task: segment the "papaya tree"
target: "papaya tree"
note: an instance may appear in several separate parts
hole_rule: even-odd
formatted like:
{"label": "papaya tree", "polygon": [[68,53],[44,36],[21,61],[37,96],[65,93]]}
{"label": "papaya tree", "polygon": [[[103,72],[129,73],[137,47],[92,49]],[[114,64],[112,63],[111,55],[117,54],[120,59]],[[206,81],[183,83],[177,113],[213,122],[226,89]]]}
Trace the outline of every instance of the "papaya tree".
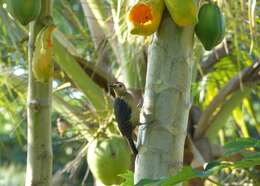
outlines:
{"label": "papaya tree", "polygon": [[51,5],[52,1],[43,1],[39,0],[33,1],[27,1],[25,2],[13,0],[14,1],[7,1],[7,9],[15,19],[24,25],[30,24],[30,33],[28,45],[28,72],[29,76],[28,85],[28,110],[27,108],[28,118],[27,155],[27,163],[26,180],[25,185],[29,186],[32,185],[51,185],[52,177],[52,151],[51,128],[52,79],[53,70],[52,55],[52,39],[51,34],[53,30],[53,26],[49,26],[49,22],[51,15]]}
{"label": "papaya tree", "polygon": [[[145,126],[139,128],[139,140],[138,138],[139,152],[136,159],[135,180],[136,183],[142,179],[146,178],[155,179],[176,174],[182,166],[183,162],[184,142],[185,142],[189,109],[191,105],[190,91],[194,64],[191,59],[193,44],[193,36],[194,30],[193,25],[196,19],[197,4],[192,1],[185,4],[184,8],[187,8],[189,13],[194,12],[190,17],[183,17],[185,11],[178,1],[166,1],[166,7],[159,27],[153,38],[148,50],[148,62],[142,116]],[[156,3],[164,4],[164,1],[152,1],[146,4],[146,1],[140,1],[139,4],[145,5],[147,9],[155,12],[159,7]],[[129,15],[130,18],[139,13],[139,17],[135,19],[130,19],[136,24],[142,24],[139,20],[144,13],[132,10]],[[155,24],[157,18],[152,16],[147,20],[143,24]]]}
{"label": "papaya tree", "polygon": [[[30,20],[21,23],[28,23],[29,21],[33,21],[30,25],[30,33],[28,47],[28,63],[29,70],[28,93],[28,134],[27,138],[28,140],[26,181],[25,185],[29,186],[34,185],[51,185],[52,177],[52,156],[51,123],[52,97],[52,76],[53,72],[52,53],[53,47],[51,34],[54,28],[53,26],[49,26],[47,21],[51,15],[51,5],[52,1],[37,1],[32,1],[23,3],[28,6],[29,10],[24,10],[19,7],[14,11],[24,11],[32,13],[37,12],[40,14]],[[25,16],[21,17],[25,19]]]}

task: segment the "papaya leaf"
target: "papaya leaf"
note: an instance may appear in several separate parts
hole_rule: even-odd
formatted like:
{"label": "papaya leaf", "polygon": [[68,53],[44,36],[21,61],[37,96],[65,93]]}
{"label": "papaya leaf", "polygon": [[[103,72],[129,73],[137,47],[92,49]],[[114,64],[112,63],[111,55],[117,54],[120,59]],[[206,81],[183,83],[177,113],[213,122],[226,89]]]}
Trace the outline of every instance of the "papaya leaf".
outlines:
{"label": "papaya leaf", "polygon": [[157,180],[147,179],[143,179],[134,186],[147,186],[160,185],[161,181],[162,180]]}
{"label": "papaya leaf", "polygon": [[256,139],[252,138],[239,138],[235,140],[224,145],[224,147],[226,150],[224,154],[224,156],[228,156],[232,154],[240,152],[242,150],[253,147],[258,148],[260,148],[260,141]]}
{"label": "papaya leaf", "polygon": [[258,125],[258,123],[256,113],[252,104],[252,100],[249,98],[245,98],[243,101],[243,106],[246,110],[248,114],[249,114],[251,119],[259,134],[260,134],[260,125]]}
{"label": "papaya leaf", "polygon": [[199,178],[203,178],[207,177],[209,172],[201,172],[194,169],[190,167],[184,167],[183,169],[174,176],[170,177],[170,178],[163,181],[161,185],[166,186],[170,186],[186,181],[196,178],[201,177]]}
{"label": "papaya leaf", "polygon": [[244,120],[244,114],[240,108],[238,107],[234,109],[233,112],[233,117],[241,131],[243,137],[249,137],[250,135],[246,124]]}
{"label": "papaya leaf", "polygon": [[235,162],[233,165],[233,167],[238,168],[245,168],[243,169],[253,167],[257,165],[260,165],[260,157],[255,157],[257,158],[248,159],[244,159],[240,161]]}
{"label": "papaya leaf", "polygon": [[[135,186],[152,186],[156,185],[165,186],[172,186],[177,184],[180,183],[191,180],[195,178],[200,178],[205,179],[210,176],[218,174],[219,171],[225,168],[249,168],[258,165],[260,165],[260,153],[259,153],[255,155],[247,158],[245,158],[239,161],[233,162],[213,161],[208,163],[203,171],[200,171],[187,166],[185,167],[181,170],[174,176],[169,177],[155,180],[151,179],[144,179],[137,183]],[[129,185],[132,182],[128,182],[129,184],[125,184],[122,186],[131,186]]]}
{"label": "papaya leaf", "polygon": [[245,159],[249,159],[260,158],[260,152],[256,152],[252,153],[242,153],[242,155],[244,158]]}

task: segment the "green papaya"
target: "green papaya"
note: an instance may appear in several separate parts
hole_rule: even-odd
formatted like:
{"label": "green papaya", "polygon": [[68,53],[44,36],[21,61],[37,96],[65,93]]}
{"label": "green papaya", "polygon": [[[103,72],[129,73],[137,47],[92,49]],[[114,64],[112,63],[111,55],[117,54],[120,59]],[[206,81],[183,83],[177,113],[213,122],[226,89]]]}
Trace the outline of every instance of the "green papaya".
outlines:
{"label": "green papaya", "polygon": [[198,9],[197,4],[195,0],[164,0],[166,6],[172,18],[176,24],[182,27],[191,25],[196,24],[197,20],[197,13]]}
{"label": "green papaya", "polygon": [[40,14],[41,8],[41,0],[7,0],[7,8],[10,14],[20,22],[21,24],[26,25],[33,20]]}
{"label": "green papaya", "polygon": [[118,136],[113,136],[109,138],[103,138],[97,139],[90,143],[89,148],[88,146],[87,161],[90,169],[92,173],[98,182],[100,182],[105,185],[112,185],[116,184],[116,185],[120,184],[123,180],[119,175],[125,173],[130,168],[131,164],[131,153],[128,146],[126,142],[122,137]]}
{"label": "green papaya", "polygon": [[206,50],[210,50],[220,43],[223,40],[225,31],[225,24],[224,17],[220,9],[216,4],[212,3],[206,3],[200,8],[198,16],[198,23],[195,27],[195,32],[198,38],[201,42]]}

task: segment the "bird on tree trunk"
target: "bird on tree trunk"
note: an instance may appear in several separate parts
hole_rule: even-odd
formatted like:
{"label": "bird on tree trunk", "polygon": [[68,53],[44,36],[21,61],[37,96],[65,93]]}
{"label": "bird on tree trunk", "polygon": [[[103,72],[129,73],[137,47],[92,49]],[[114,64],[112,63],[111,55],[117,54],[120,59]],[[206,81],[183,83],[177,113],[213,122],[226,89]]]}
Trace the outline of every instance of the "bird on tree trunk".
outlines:
{"label": "bird on tree trunk", "polygon": [[120,82],[116,82],[116,83],[111,84],[111,88],[114,90],[115,94],[115,98],[113,106],[114,110],[115,117],[118,124],[118,127],[122,135],[122,136],[126,138],[129,144],[134,155],[137,155],[138,151],[135,145],[133,138],[133,131],[136,126],[139,125],[139,113],[138,105],[135,100],[133,96],[130,92],[128,92],[124,84]]}

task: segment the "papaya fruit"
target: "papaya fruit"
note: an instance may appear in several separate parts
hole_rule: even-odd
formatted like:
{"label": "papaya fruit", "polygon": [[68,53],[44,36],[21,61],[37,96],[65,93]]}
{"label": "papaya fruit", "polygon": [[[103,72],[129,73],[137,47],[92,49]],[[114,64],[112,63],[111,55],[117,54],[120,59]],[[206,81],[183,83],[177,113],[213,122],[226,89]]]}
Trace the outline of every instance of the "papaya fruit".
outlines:
{"label": "papaya fruit", "polygon": [[131,153],[128,146],[126,142],[122,137],[118,136],[113,136],[108,138],[103,138],[97,139],[91,142],[88,148],[87,157],[87,161],[90,169],[94,177],[100,182],[105,185],[110,185],[119,184],[123,181],[119,174],[123,174],[130,168],[131,164]]}
{"label": "papaya fruit", "polygon": [[53,64],[52,62],[53,48],[52,33],[55,27],[52,24],[51,26],[47,26],[42,29],[38,34],[36,38],[35,45],[34,54],[33,52],[32,68],[33,74],[36,80],[40,82],[45,83],[49,81],[52,78],[53,74]]}
{"label": "papaya fruit", "polygon": [[198,38],[201,42],[206,50],[210,50],[220,43],[223,40],[225,32],[225,22],[224,17],[219,7],[214,3],[206,3],[200,8],[198,16],[198,23],[195,27],[195,32]]}
{"label": "papaya fruit", "polygon": [[7,9],[12,16],[18,20],[21,24],[26,25],[33,20],[40,14],[41,8],[41,0],[7,0]]}
{"label": "papaya fruit", "polygon": [[197,16],[198,8],[197,4],[195,0],[164,0],[166,6],[172,18],[177,25],[182,27],[191,25],[196,24],[197,20]]}
{"label": "papaya fruit", "polygon": [[128,13],[128,26],[131,34],[141,35],[146,36],[150,35],[157,31],[158,28],[160,24],[164,8],[164,4],[163,0],[139,0],[138,2],[131,7]]}

